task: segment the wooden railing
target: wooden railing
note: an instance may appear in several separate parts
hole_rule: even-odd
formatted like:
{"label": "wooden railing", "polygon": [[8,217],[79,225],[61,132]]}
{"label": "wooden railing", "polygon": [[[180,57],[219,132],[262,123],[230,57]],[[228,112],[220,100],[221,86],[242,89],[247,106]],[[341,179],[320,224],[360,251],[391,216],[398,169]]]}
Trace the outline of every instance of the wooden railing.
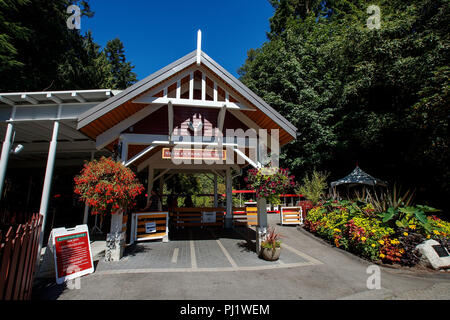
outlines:
{"label": "wooden railing", "polygon": [[[222,207],[215,208],[211,207],[205,208],[175,208],[171,213],[171,217],[172,225],[177,227],[184,226],[217,226],[224,227],[224,220],[226,213],[226,209]],[[257,225],[257,207],[233,207],[233,224],[236,226],[253,226]],[[208,223],[202,222],[202,212],[216,212],[216,222],[212,223]]]}
{"label": "wooden railing", "polygon": [[[177,208],[173,209],[172,218],[173,224],[177,227],[184,226],[182,227],[203,226],[223,226],[224,222],[225,208],[221,207],[213,208],[215,207],[200,207],[198,208]],[[206,223],[202,221],[203,212],[216,212],[216,222]]]}
{"label": "wooden railing", "polygon": [[28,223],[19,225],[17,228],[10,227],[3,237],[0,233],[0,300],[29,300],[31,297],[32,286],[37,257],[37,252],[39,244],[43,215],[35,214]]}

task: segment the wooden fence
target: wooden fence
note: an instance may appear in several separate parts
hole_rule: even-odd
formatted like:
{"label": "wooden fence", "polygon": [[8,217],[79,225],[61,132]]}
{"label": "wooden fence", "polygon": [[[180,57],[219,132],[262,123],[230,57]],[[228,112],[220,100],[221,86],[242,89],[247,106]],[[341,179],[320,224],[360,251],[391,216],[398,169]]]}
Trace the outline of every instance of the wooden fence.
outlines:
{"label": "wooden fence", "polygon": [[42,224],[43,216],[38,214],[34,214],[28,223],[19,225],[17,228],[10,227],[3,236],[0,232],[0,300],[30,300],[32,288],[35,268]]}

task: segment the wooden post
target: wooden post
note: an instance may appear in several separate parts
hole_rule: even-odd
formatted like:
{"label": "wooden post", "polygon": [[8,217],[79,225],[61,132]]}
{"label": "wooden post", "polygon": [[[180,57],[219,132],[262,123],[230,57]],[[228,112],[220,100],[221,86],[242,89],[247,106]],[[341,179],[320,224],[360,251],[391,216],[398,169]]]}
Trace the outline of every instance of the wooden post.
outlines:
{"label": "wooden post", "polygon": [[228,166],[226,172],[226,209],[225,224],[225,228],[232,228],[232,205],[233,207],[232,198],[232,183],[231,170]]}

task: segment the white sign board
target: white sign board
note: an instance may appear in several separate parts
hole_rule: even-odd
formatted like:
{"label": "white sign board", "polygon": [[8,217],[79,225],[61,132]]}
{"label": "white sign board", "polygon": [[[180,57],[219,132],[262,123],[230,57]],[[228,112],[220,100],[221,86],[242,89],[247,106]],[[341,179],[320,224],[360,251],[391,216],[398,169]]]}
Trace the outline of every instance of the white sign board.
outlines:
{"label": "white sign board", "polygon": [[216,221],[216,212],[202,212],[202,223],[215,223]]}
{"label": "white sign board", "polygon": [[149,222],[145,224],[146,233],[156,233],[156,222]]}
{"label": "white sign board", "polygon": [[53,229],[51,234],[52,234],[51,244],[53,248],[55,268],[56,277],[56,281],[59,285],[68,280],[74,279],[94,272],[94,268],[91,249],[90,245],[89,234],[87,225],[81,225],[71,229],[61,228]]}

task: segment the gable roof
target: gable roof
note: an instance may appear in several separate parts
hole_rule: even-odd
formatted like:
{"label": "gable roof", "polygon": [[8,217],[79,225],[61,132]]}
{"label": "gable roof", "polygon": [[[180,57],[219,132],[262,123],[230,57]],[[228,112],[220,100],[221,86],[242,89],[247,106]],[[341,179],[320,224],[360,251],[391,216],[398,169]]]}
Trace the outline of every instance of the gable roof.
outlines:
{"label": "gable roof", "polygon": [[[83,131],[83,128],[120,106],[130,101],[136,97],[144,93],[153,87],[175,75],[184,69],[196,63],[197,57],[197,49],[163,68],[140,81],[118,94],[90,109],[78,117],[78,129]],[[227,84],[247,100],[271,120],[281,129],[285,132],[284,141],[286,142],[296,139],[297,128],[265,102],[241,82],[233,76],[201,50],[201,64],[213,72]]]}
{"label": "gable roof", "polygon": [[331,183],[331,187],[334,187],[343,184],[361,184],[375,186],[387,186],[387,183],[379,179],[373,177],[362,170],[361,170],[358,165],[350,174],[343,178],[339,180],[332,182]]}

